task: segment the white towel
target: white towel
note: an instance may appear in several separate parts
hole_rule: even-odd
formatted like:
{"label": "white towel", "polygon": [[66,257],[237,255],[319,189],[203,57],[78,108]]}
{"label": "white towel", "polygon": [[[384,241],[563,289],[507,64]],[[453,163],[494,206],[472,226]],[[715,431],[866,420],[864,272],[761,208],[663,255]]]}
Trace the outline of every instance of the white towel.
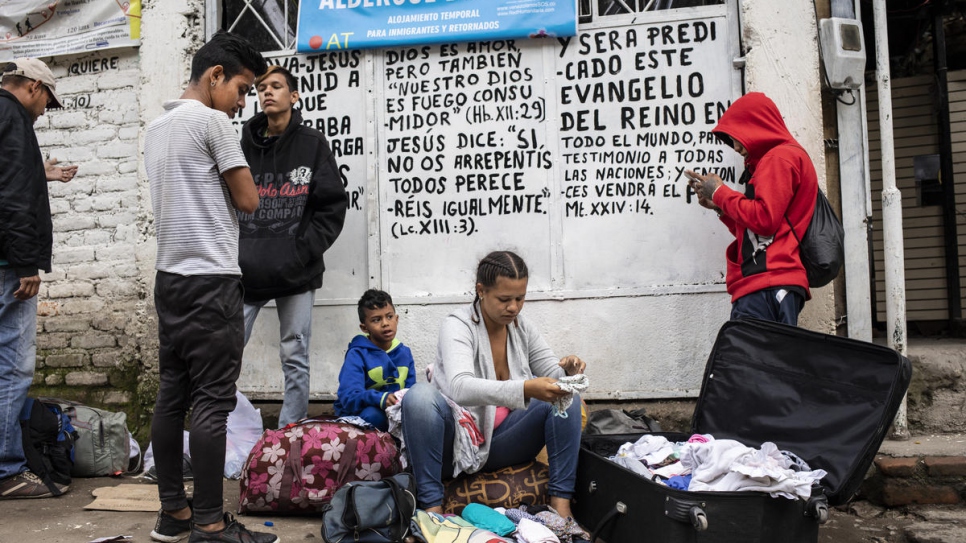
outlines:
{"label": "white towel", "polygon": [[568,393],[568,394],[555,400],[553,404],[554,408],[554,415],[565,418],[568,416],[567,410],[571,405],[573,401],[573,394],[582,392],[588,388],[589,384],[589,378],[584,374],[575,374],[577,375],[563,377],[557,380],[556,385]]}
{"label": "white towel", "polygon": [[515,534],[518,543],[560,543],[558,537],[548,528],[542,524],[526,518],[522,518],[517,526],[517,530]]}

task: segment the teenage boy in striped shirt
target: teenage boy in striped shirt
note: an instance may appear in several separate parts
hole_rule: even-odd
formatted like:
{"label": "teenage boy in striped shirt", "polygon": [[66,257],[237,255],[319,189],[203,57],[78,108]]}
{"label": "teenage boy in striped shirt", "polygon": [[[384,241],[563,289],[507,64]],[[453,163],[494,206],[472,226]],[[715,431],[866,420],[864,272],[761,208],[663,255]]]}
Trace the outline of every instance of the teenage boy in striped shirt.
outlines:
{"label": "teenage boy in striped shirt", "polygon": [[[193,57],[190,82],[180,99],[164,103],[164,113],[147,127],[144,156],[151,192],[157,241],[155,303],[158,316],[160,383],[152,425],[152,437],[162,509],[151,538],[166,543],[178,541],[190,532],[189,543],[208,541],[226,542],[275,543],[275,535],[248,531],[222,508],[227,415],[235,407],[235,383],[240,371],[243,347],[243,293],[238,257],[239,230],[235,210],[251,213],[258,207],[258,193],[230,119],[242,106],[255,78],[267,69],[265,60],[246,40],[228,33],[218,33]],[[194,477],[194,500],[189,503],[184,491],[182,464],[184,417],[191,408],[189,443]]]}

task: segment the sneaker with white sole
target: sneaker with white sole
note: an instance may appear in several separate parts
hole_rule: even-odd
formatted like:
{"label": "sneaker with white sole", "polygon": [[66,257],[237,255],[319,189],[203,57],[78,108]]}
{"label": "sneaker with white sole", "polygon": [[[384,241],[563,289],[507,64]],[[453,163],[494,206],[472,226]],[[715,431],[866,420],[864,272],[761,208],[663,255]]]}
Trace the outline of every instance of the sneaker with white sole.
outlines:
{"label": "sneaker with white sole", "polygon": [[20,499],[43,498],[54,497],[51,491],[38,476],[29,471],[25,471],[16,475],[7,478],[0,481],[0,499]]}
{"label": "sneaker with white sole", "polygon": [[196,526],[192,528],[188,543],[201,543],[205,542],[224,543],[280,543],[280,539],[274,534],[247,530],[244,525],[240,523],[229,513],[224,513],[224,521],[226,526],[223,530],[216,532],[207,532],[200,529]]}
{"label": "sneaker with white sole", "polygon": [[190,518],[182,520],[176,519],[162,510],[159,512],[155,527],[150,534],[151,539],[164,543],[175,543],[179,541],[189,534],[192,527],[192,523]]}

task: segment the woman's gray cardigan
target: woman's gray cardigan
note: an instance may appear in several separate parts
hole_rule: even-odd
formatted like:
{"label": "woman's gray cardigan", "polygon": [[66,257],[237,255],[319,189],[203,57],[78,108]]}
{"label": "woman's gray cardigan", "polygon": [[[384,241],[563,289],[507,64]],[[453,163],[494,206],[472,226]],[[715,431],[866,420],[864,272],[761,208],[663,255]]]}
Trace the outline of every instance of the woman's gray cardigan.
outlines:
{"label": "woman's gray cardigan", "polygon": [[486,462],[494,429],[496,406],[504,406],[514,410],[526,408],[528,403],[524,398],[524,381],[536,377],[562,378],[566,373],[558,364],[559,360],[533,325],[521,314],[508,326],[507,357],[511,379],[504,381],[497,380],[488,334],[482,317],[477,317],[474,323],[474,304],[459,308],[445,318],[441,326],[432,382],[440,391],[472,414],[485,440],[479,449],[480,467]]}

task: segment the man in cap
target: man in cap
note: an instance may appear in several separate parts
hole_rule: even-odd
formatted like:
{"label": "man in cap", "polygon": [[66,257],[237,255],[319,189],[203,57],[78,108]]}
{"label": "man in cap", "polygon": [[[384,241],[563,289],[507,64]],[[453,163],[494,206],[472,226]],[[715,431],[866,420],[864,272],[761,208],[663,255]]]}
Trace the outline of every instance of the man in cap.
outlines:
{"label": "man in cap", "polygon": [[52,72],[41,60],[21,58],[1,65],[2,75],[0,81],[0,499],[49,497],[63,493],[66,487],[46,483],[27,469],[22,443],[19,415],[31,383],[35,367],[37,295],[41,281],[38,270],[51,271],[52,227],[44,160],[32,125],[48,107],[62,108]]}

